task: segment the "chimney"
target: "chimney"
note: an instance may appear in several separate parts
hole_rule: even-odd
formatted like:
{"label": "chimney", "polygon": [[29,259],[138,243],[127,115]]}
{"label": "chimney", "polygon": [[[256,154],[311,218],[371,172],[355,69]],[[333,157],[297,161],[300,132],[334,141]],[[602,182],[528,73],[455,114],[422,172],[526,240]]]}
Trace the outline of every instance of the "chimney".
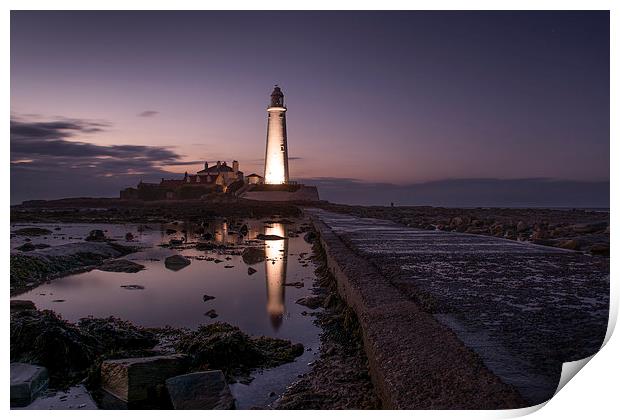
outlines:
{"label": "chimney", "polygon": [[204,168],[206,170],[208,170],[208,163],[209,162],[205,161]]}
{"label": "chimney", "polygon": [[237,172],[239,172],[239,165],[238,161],[234,160],[233,159],[232,165],[233,171],[236,175]]}

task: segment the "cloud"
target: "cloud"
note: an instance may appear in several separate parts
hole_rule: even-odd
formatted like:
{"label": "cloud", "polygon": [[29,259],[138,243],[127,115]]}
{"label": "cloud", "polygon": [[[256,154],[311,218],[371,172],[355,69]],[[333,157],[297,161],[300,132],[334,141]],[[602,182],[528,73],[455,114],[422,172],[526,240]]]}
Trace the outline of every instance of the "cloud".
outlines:
{"label": "cloud", "polygon": [[199,163],[185,161],[182,156],[167,147],[157,147],[138,145],[97,145],[84,140],[87,135],[94,135],[105,130],[111,124],[94,121],[75,119],[61,119],[50,121],[35,121],[13,118],[10,123],[11,163],[11,202],[17,202],[24,199],[41,198],[55,198],[78,194],[83,195],[117,195],[120,188],[135,184],[141,178],[153,180],[176,175],[162,169],[162,167]]}
{"label": "cloud", "polygon": [[146,110],[138,114],[139,117],[152,117],[160,113],[158,111],[150,110]]}

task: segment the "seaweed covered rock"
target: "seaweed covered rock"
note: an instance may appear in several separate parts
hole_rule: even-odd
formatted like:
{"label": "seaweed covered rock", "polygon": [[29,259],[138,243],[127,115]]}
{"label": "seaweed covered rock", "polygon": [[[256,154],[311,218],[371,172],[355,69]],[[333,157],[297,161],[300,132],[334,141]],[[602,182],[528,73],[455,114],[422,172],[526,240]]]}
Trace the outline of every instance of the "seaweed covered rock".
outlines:
{"label": "seaweed covered rock", "polygon": [[81,269],[91,269],[110,258],[115,258],[135,252],[137,248],[108,242],[79,242],[53,246],[46,249],[32,251],[27,254],[10,254],[10,276],[11,292],[19,291],[43,281]]}
{"label": "seaweed covered rock", "polygon": [[146,349],[151,348],[156,345],[158,341],[154,333],[141,327],[136,326],[130,322],[112,316],[107,318],[82,318],[78,323],[78,328],[83,332],[91,335],[97,338],[100,343],[100,348],[106,353],[111,353],[128,350],[137,349]]}
{"label": "seaweed covered rock", "polygon": [[85,239],[87,241],[104,241],[107,239],[104,232],[103,231],[99,229],[94,229],[96,230],[91,230],[88,235]]}
{"label": "seaweed covered rock", "polygon": [[20,305],[24,309],[18,310],[17,304],[11,314],[10,336],[11,362],[33,363],[48,368],[52,381],[59,385],[70,384],[87,376],[103,357],[110,356],[141,354],[146,350],[152,348],[158,341],[153,333],[113,317],[103,319],[91,318],[82,319],[77,325],[65,321],[52,311],[31,309],[29,305]]}
{"label": "seaweed covered rock", "polygon": [[52,233],[53,232],[48,229],[36,227],[27,227],[25,228],[18,229],[14,231],[11,232],[15,235],[22,236],[39,236],[48,235]]}
{"label": "seaweed covered rock", "polygon": [[221,369],[229,375],[239,371],[246,372],[253,368],[273,367],[285,363],[294,361],[304,350],[302,344],[294,344],[287,340],[264,337],[251,337],[244,333],[238,328],[226,323],[218,322],[208,325],[204,325],[193,331],[189,331],[180,338],[175,346],[177,351],[194,356],[194,367],[213,369]]}
{"label": "seaweed covered rock", "polygon": [[23,310],[11,313],[10,332],[10,357],[12,362],[32,363],[46,367],[49,371],[52,378],[59,378],[70,380],[83,374],[90,366],[95,358],[99,344],[95,338],[82,332],[74,325],[62,319],[52,311]]}

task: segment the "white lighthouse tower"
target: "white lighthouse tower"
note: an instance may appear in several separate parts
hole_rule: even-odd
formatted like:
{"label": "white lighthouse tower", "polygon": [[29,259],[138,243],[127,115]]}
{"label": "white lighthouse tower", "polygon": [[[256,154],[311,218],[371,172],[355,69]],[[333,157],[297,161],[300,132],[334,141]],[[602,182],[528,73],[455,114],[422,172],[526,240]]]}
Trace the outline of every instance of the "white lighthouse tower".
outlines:
{"label": "white lighthouse tower", "polygon": [[264,175],[264,184],[287,184],[289,181],[286,119],[285,114],[287,110],[284,105],[284,96],[280,88],[276,85],[271,95],[271,101],[268,110],[268,123],[266,149]]}

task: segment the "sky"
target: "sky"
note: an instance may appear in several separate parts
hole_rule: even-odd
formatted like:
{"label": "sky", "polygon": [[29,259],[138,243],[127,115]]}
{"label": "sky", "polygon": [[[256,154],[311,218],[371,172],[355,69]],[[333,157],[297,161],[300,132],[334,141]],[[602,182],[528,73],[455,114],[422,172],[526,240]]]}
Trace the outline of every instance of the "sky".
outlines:
{"label": "sky", "polygon": [[280,84],[285,95],[291,178],[318,186],[321,197],[331,201],[365,204],[499,205],[608,207],[609,199],[609,14],[605,11],[569,12],[347,12],[85,11],[12,11],[11,16],[11,202],[78,196],[117,196],[120,188],[201,169],[205,162],[238,160],[244,173],[263,173],[268,99],[274,84]]}

